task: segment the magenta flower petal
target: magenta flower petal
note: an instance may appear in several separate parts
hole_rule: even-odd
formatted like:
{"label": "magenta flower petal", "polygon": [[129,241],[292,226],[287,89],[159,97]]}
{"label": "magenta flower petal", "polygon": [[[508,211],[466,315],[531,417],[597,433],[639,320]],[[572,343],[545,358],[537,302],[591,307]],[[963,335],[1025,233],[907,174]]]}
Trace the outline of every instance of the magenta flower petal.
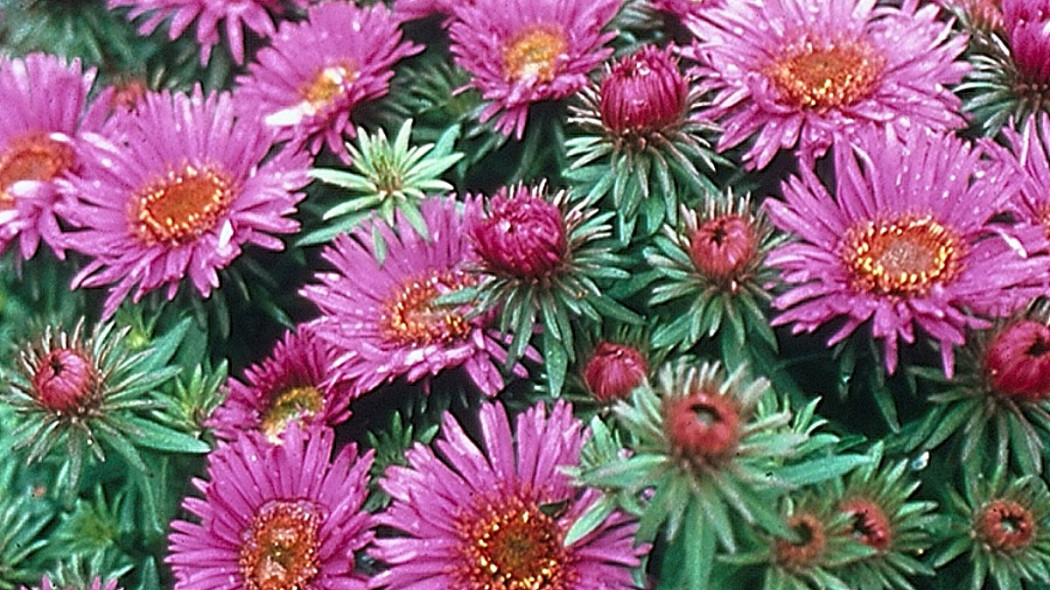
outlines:
{"label": "magenta flower petal", "polygon": [[341,379],[333,369],[336,353],[331,346],[316,335],[310,326],[300,326],[296,332],[288,332],[275,347],[271,355],[261,363],[245,370],[245,383],[231,377],[227,385],[227,397],[221,406],[216,409],[207,424],[221,439],[234,440],[243,432],[258,431],[266,435],[267,439],[276,444],[292,422],[313,426],[321,424],[335,426],[350,416],[348,406],[353,397],[346,379]]}
{"label": "magenta flower petal", "polygon": [[226,94],[203,97],[198,89],[193,95],[150,94],[135,113],[124,111],[115,113],[108,128],[115,137],[88,136],[77,153],[83,166],[62,185],[70,202],[63,203],[59,213],[82,230],[68,234],[68,246],[94,259],[74,280],[80,286],[114,285],[106,301],[105,314],[110,315],[131,291],[136,301],[151,290],[166,286],[168,298],[173,297],[181,280],[186,276],[204,297],[220,283],[216,271],[230,265],[246,243],[277,251],[284,246],[274,235],[296,232],[299,224],[290,218],[303,194],[298,191],[309,182],[307,156],[283,152],[264,162],[272,146],[272,136],[251,120],[234,119],[231,101]]}
{"label": "magenta flower petal", "polygon": [[715,92],[712,107],[701,116],[722,121],[725,131],[717,149],[726,150],[755,135],[755,140],[743,158],[749,168],[763,169],[781,148],[795,148],[804,159],[822,155],[837,137],[849,136],[862,126],[892,127],[900,131],[915,126],[943,130],[961,127],[965,123],[959,112],[960,100],[945,87],[959,82],[970,67],[958,59],[966,46],[965,35],[951,35],[951,24],[938,20],[938,7],[929,3],[919,8],[918,0],[907,0],[899,7],[877,4],[876,0],[744,0],[706,9],[702,17],[686,21],[701,42],[693,48],[706,88]]}
{"label": "magenta flower petal", "polygon": [[492,588],[546,588],[561,590],[620,589],[635,588],[630,571],[647,547],[634,547],[633,537],[637,523],[616,511],[588,535],[568,546],[562,544],[569,527],[599,496],[596,490],[576,487],[562,468],[577,465],[583,440],[582,424],[572,416],[571,406],[559,401],[548,415],[542,403],[519,416],[513,432],[503,407],[497,404],[485,404],[480,411],[481,445],[480,449],[449,414],[443,422],[443,438],[435,443],[441,455],[420,444],[407,452],[408,467],[390,466],[381,484],[394,500],[388,510],[378,517],[381,523],[401,531],[401,536],[378,538],[374,555],[391,566],[374,578],[375,587],[396,590],[414,588],[477,590]]}
{"label": "magenta flower petal", "polygon": [[791,288],[773,301],[780,312],[773,324],[792,324],[794,332],[813,331],[835,319],[846,320],[828,344],[841,340],[868,321],[873,337],[884,342],[887,370],[896,370],[898,339],[914,342],[916,326],[940,344],[945,374],[952,375],[954,345],[964,344],[966,327],[988,327],[987,317],[1005,316],[1046,290],[1048,264],[1046,236],[1041,227],[1023,223],[1010,227],[989,222],[993,216],[1008,209],[1020,181],[1011,169],[987,160],[984,149],[971,147],[958,138],[915,130],[900,142],[877,130],[858,133],[856,147],[837,142],[834,150],[837,179],[833,198],[809,169],[782,185],[786,202],[766,201],[771,218],[779,228],[799,238],[771,251],[767,263],[780,269]]}
{"label": "magenta flower petal", "polygon": [[238,77],[239,88],[235,94],[238,112],[243,116],[260,119],[279,130],[279,139],[292,139],[298,146],[305,145],[313,155],[325,144],[336,153],[344,153],[344,135],[353,137],[355,133],[351,120],[355,106],[386,94],[393,74],[393,65],[402,59],[419,51],[423,48],[403,41],[398,21],[382,3],[364,9],[350,2],[331,2],[311,7],[306,21],[283,23],[269,47],[260,51],[256,62],[249,65],[249,74]]}
{"label": "magenta flower petal", "polygon": [[[374,222],[388,248],[384,263],[377,262],[372,247],[372,227],[364,226],[350,236],[343,234],[321,255],[335,267],[335,272],[317,275],[322,284],[308,285],[302,293],[319,307],[323,314],[316,324],[317,333],[340,351],[335,369],[352,382],[355,397],[401,376],[412,382],[460,365],[486,395],[495,395],[505,384],[497,366],[506,359],[505,339],[488,326],[489,317],[468,318],[469,306],[436,306],[434,298],[475,283],[477,278],[465,271],[465,263],[475,258],[466,231],[478,214],[478,202],[469,201],[461,215],[454,200],[437,198],[424,201],[421,208],[430,238],[422,238],[404,216],[398,213],[396,233],[379,221]],[[524,368],[519,365],[514,371],[524,377]]]}
{"label": "magenta flower petal", "polygon": [[586,86],[588,73],[613,52],[603,46],[616,35],[601,32],[620,8],[618,0],[478,0],[456,6],[456,19],[450,27],[451,50],[456,63],[472,74],[470,86],[475,87],[490,104],[480,113],[482,122],[498,115],[495,128],[505,135],[513,134],[519,139],[523,136],[529,105],[539,101],[563,98]]}
{"label": "magenta flower petal", "polygon": [[221,446],[209,457],[208,480],[194,479],[194,484],[203,494],[204,498],[189,497],[183,503],[183,509],[195,515],[196,521],[173,520],[168,562],[176,578],[175,590],[257,590],[261,588],[309,588],[317,590],[364,590],[369,587],[367,577],[354,570],[354,554],[370,543],[374,535],[373,516],[362,509],[367,492],[367,475],[372,463],[372,451],[359,457],[352,442],[332,457],[334,433],[324,427],[307,438],[295,423],[288,430],[282,445],[272,445],[260,434],[250,432],[231,444]]}

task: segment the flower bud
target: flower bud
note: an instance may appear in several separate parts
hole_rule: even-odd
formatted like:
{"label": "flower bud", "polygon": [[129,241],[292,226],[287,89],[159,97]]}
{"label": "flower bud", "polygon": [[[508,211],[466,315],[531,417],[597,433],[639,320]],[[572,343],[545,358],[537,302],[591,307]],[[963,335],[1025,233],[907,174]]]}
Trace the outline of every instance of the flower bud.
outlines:
{"label": "flower bud", "polygon": [[89,409],[94,400],[98,382],[97,371],[88,359],[78,352],[68,349],[54,349],[44,357],[32,376],[31,382],[36,398],[40,405],[48,410],[55,412],[80,414]]}
{"label": "flower bud", "polygon": [[718,282],[728,282],[739,278],[739,275],[753,259],[758,249],[757,238],[750,222],[737,214],[725,214],[703,222],[697,228],[689,237],[689,255],[697,270],[708,279]]}
{"label": "flower bud", "polygon": [[566,224],[558,207],[548,202],[527,188],[520,187],[508,196],[497,195],[490,200],[487,217],[473,227],[473,238],[478,253],[493,274],[532,280],[543,279],[558,271],[564,263],[568,252]]}
{"label": "flower bud", "polygon": [[616,62],[600,86],[600,110],[602,123],[608,130],[617,135],[655,131],[679,121],[687,109],[688,83],[679,71],[677,61],[670,55],[670,51],[653,46],[648,46]]}
{"label": "flower bud", "polygon": [[592,396],[601,403],[606,403],[620,399],[626,399],[634,388],[647,379],[649,368],[646,360],[638,350],[630,346],[615,344],[603,341],[598,346],[584,370],[584,379]]}
{"label": "flower bud", "polygon": [[702,390],[689,395],[668,400],[664,409],[666,423],[669,429],[668,436],[676,451],[693,461],[702,463],[722,460],[732,455],[740,438],[741,434],[739,410],[730,398]]}
{"label": "flower bud", "polygon": [[996,334],[989,346],[984,359],[985,371],[990,384],[999,393],[1005,396],[1025,401],[1035,401],[1050,398],[1050,327],[1032,320],[1020,320],[1009,325]]}

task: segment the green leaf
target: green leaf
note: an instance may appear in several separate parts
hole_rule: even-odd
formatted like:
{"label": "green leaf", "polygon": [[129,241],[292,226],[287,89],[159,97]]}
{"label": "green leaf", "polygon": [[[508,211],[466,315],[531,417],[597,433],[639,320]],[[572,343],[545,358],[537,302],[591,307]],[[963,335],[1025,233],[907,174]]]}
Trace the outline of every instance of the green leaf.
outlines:
{"label": "green leaf", "polygon": [[848,472],[858,466],[870,462],[870,457],[866,455],[846,454],[810,460],[799,464],[787,466],[774,471],[775,477],[795,486],[803,486],[810,485],[835,478]]}
{"label": "green leaf", "polygon": [[543,340],[545,366],[549,383],[551,397],[559,397],[566,377],[568,362],[568,356],[561,341],[556,338],[549,332],[545,332]]}
{"label": "green leaf", "polygon": [[141,435],[132,437],[138,446],[166,452],[192,454],[204,454],[211,451],[210,445],[191,435],[161,425],[151,421],[132,416],[123,419],[142,433]]}
{"label": "green leaf", "polygon": [[566,534],[563,545],[567,547],[575,543],[599,527],[613,512],[616,508],[616,501],[610,496],[604,496],[595,502],[581,515],[577,519]]}

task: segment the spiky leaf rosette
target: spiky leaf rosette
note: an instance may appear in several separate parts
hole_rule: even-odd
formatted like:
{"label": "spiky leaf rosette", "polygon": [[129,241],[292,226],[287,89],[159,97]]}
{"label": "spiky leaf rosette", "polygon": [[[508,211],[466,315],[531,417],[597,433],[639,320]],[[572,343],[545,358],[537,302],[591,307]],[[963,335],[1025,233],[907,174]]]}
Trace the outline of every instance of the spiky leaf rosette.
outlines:
{"label": "spiky leaf rosette", "polygon": [[875,551],[846,533],[850,527],[851,516],[835,510],[826,497],[807,495],[797,502],[788,496],[783,502],[783,525],[791,533],[787,535],[760,535],[761,545],[745,553],[724,558],[728,562],[743,565],[755,565],[763,570],[763,590],[854,590],[853,581],[840,574],[844,565],[869,557]]}
{"label": "spiky leaf rosette", "polygon": [[[586,462],[576,476],[582,481],[622,500],[652,488],[647,500],[626,502],[623,509],[642,511],[637,539],[646,543],[661,533],[686,561],[687,567],[677,575],[686,588],[704,588],[713,567],[717,545],[735,553],[740,529],[756,525],[767,532],[791,537],[791,533],[775,507],[778,499],[791,489],[836,477],[867,459],[846,455],[829,456],[825,451],[838,440],[830,434],[813,434],[823,422],[814,418],[815,401],[793,418],[789,410],[779,407],[766,379],[748,381],[743,367],[726,377],[719,363],[691,363],[687,359],[661,368],[654,386],[646,383],[634,390],[630,402],[618,401],[612,410],[629,435],[628,450],[613,458],[609,452],[603,452],[604,462]],[[594,446],[609,449],[614,445],[607,430],[595,429]],[[787,457],[796,461],[786,465]]]}
{"label": "spiky leaf rosette", "polygon": [[[205,453],[210,447],[197,438],[169,427],[168,402],[156,392],[178,372],[178,368],[168,364],[188,325],[188,320],[144,349],[131,353],[124,342],[129,328],[120,329],[110,322],[99,324],[87,336],[84,321],[79,321],[71,333],[59,328],[48,327],[42,336],[23,345],[16,358],[10,360],[3,379],[9,384],[0,394],[0,402],[13,407],[18,418],[11,435],[14,450],[24,450],[26,462],[31,464],[53,454],[61,461],[67,478],[63,485],[65,494],[75,494],[85,459],[105,462],[107,451],[115,451],[133,473],[145,474],[152,471],[145,464],[140,450],[151,449],[170,452]],[[147,478],[141,476],[141,483],[148,486]],[[64,445],[63,450],[54,452],[58,445]]]}
{"label": "spiky leaf rosette", "polygon": [[975,6],[969,10],[961,9],[971,19],[994,21],[984,26],[971,29],[967,58],[973,68],[956,90],[963,98],[963,110],[973,115],[973,124],[984,134],[992,136],[1012,121],[1019,123],[1038,112],[1050,112],[1050,58],[1047,53],[1050,48],[1050,16],[1046,12],[1048,5],[1044,0],[1007,0],[1002,3],[1002,12],[981,2],[970,0]]}
{"label": "spiky leaf rosette", "polygon": [[935,519],[933,512],[936,503],[910,499],[921,484],[918,480],[907,475],[908,461],[902,460],[892,464],[885,462],[883,444],[877,443],[869,452],[870,462],[853,470],[833,495],[835,511],[848,517],[845,532],[874,551],[847,563],[837,574],[842,580],[848,580],[851,590],[914,590],[909,579],[919,575],[933,576],[934,572],[928,565],[916,559],[928,549],[932,541],[929,533]]}
{"label": "spiky leaf rosette", "polygon": [[[15,461],[7,460],[0,464],[0,520],[4,525],[0,530],[0,588],[15,588],[20,583],[27,584],[39,580],[38,560],[44,548],[49,544],[44,532],[52,518],[44,506],[39,505],[40,501],[33,497],[31,486],[20,485],[19,477],[20,465]],[[10,423],[9,416],[5,413],[0,416],[0,424],[7,433]],[[1,439],[6,449],[9,445],[9,441],[6,436]]]}
{"label": "spiky leaf rosette", "polygon": [[1000,464],[989,476],[981,473],[967,481],[962,495],[952,490],[950,496],[950,506],[952,513],[949,517],[951,535],[931,565],[938,569],[964,555],[963,563],[970,571],[969,589],[976,590],[989,587],[985,581],[993,583],[1000,590],[1020,590],[1024,588],[1041,588],[1050,583],[1050,493],[1045,482],[1033,473],[1015,478]]}
{"label": "spiky leaf rosette", "polygon": [[701,339],[721,333],[724,352],[741,351],[749,340],[760,339],[775,352],[778,344],[765,313],[770,297],[770,286],[777,281],[777,274],[764,264],[766,252],[784,238],[773,233],[763,210],[755,211],[751,204],[750,195],[740,198],[730,195],[706,194],[696,208],[682,208],[679,223],[665,225],[662,234],[653,238],[653,245],[645,249],[645,260],[659,273],[648,302],[667,319],[656,330],[653,341],[655,347],[676,346],[684,350],[690,348]]}
{"label": "spiky leaf rosette", "polygon": [[701,93],[690,77],[681,74],[671,49],[646,46],[611,65],[606,65],[604,78],[585,87],[570,106],[569,123],[577,126],[584,134],[567,141],[568,156],[572,161],[567,177],[590,202],[606,197],[617,214],[617,234],[624,244],[634,235],[636,221],[642,219],[641,235],[652,235],[666,221],[675,223],[680,205],[688,194],[700,194],[717,190],[707,175],[715,171],[715,162],[723,160],[712,151],[704,135],[712,131],[712,126],[695,117],[695,113],[701,106]]}
{"label": "spiky leaf rosette", "polygon": [[551,396],[560,395],[569,363],[575,360],[575,335],[582,320],[600,323],[604,317],[630,323],[640,323],[637,315],[603,292],[602,285],[630,278],[609,240],[611,212],[600,212],[582,202],[570,203],[569,192],[562,190],[549,195],[544,182],[534,188],[522,184],[503,189],[487,202],[487,214],[470,230],[481,261],[475,270],[480,274],[479,285],[465,296],[478,296],[479,314],[498,310],[500,332],[514,332],[506,364],[509,368],[526,353],[539,314],[544,330],[542,349]]}
{"label": "spiky leaf rosette", "polygon": [[390,226],[395,226],[395,212],[400,211],[422,237],[428,235],[426,224],[420,209],[421,202],[429,195],[445,194],[454,188],[440,177],[464,155],[451,150],[459,132],[458,127],[450,127],[440,138],[436,144],[410,145],[413,121],[409,119],[402,124],[392,143],[381,128],[371,135],[362,128],[358,128],[356,146],[349,142],[345,145],[352,161],[351,170],[315,168],[311,174],[323,182],[346,189],[350,193],[328,208],[323,214],[324,225],[305,234],[298,242],[302,245],[325,243],[341,233],[350,231],[362,221],[374,213]]}
{"label": "spiky leaf rosette", "polygon": [[936,388],[929,400],[935,404],[910,439],[910,446],[930,450],[954,438],[962,470],[972,473],[985,470],[991,466],[1011,463],[1023,473],[1041,473],[1043,469],[1043,448],[1050,437],[1050,301],[1040,301],[1010,319],[997,321],[994,326],[975,335],[963,350],[959,373],[950,381],[937,371],[917,369],[918,374]]}

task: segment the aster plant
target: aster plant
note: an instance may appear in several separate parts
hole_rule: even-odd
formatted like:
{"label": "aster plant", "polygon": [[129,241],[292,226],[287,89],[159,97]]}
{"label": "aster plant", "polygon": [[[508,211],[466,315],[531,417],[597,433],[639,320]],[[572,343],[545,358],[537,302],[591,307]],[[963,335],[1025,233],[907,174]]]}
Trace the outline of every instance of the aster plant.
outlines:
{"label": "aster plant", "polygon": [[440,176],[464,157],[462,153],[451,151],[459,129],[453,126],[441,136],[436,144],[409,145],[413,125],[410,118],[400,128],[393,142],[388,139],[383,128],[370,135],[360,128],[357,133],[357,145],[347,144],[346,148],[351,160],[351,170],[320,168],[312,170],[312,176],[326,183],[348,190],[352,194],[341,198],[323,213],[324,227],[308,232],[299,242],[303,244],[323,243],[341,232],[349,231],[373,213],[390,226],[395,225],[394,214],[399,211],[423,237],[427,236],[428,230],[420,210],[421,202],[429,195],[445,194],[455,188]]}
{"label": "aster plant", "polygon": [[[566,537],[573,522],[599,499],[598,490],[576,485],[563,469],[577,465],[584,438],[582,424],[572,416],[571,406],[559,401],[549,412],[541,403],[518,416],[513,432],[505,411],[499,404],[486,404],[480,409],[481,446],[471,440],[450,414],[443,421],[441,439],[435,445],[440,453],[418,444],[406,454],[408,466],[389,468],[381,484],[394,501],[380,521],[397,532],[394,536],[377,538],[374,555],[391,566],[375,578],[375,587],[396,590],[422,586],[468,590],[544,588],[563,590],[639,588],[631,574],[647,547],[636,545],[633,536],[638,523],[619,511],[604,516],[588,534],[570,541]],[[419,502],[427,497],[427,509]]]}
{"label": "aster plant", "polygon": [[[83,586],[81,589],[61,587],[53,585],[49,577],[45,576],[40,582],[39,586],[34,586],[32,590],[121,590],[116,579],[103,582],[101,578],[97,577],[94,580],[89,586]],[[29,590],[27,587],[23,586],[20,590]]]}
{"label": "aster plant", "polygon": [[585,87],[570,107],[570,122],[586,134],[570,139],[566,144],[571,162],[569,177],[590,200],[610,195],[613,210],[617,212],[618,234],[625,243],[631,238],[638,219],[642,220],[644,234],[653,234],[665,219],[675,222],[680,204],[688,195],[716,190],[707,175],[713,173],[716,157],[710,150],[705,134],[710,134],[713,127],[697,119],[701,92],[692,76],[681,74],[678,62],[671,49],[647,45],[607,66],[602,79]]}
{"label": "aster plant", "polygon": [[725,130],[717,145],[721,152],[754,137],[742,159],[748,169],[764,169],[780,149],[794,150],[803,161],[822,156],[837,138],[848,138],[864,127],[893,128],[900,131],[914,126],[947,131],[964,126],[964,121],[958,113],[959,99],[946,88],[959,82],[970,67],[958,59],[967,45],[964,36],[950,36],[950,24],[939,21],[937,5],[906,0],[898,6],[867,0],[775,0],[764,2],[728,2],[686,22],[698,40],[693,53],[698,61],[704,89],[715,93],[711,107],[702,114],[719,122]]}
{"label": "aster plant", "polygon": [[502,189],[488,200],[485,211],[469,230],[478,255],[475,267],[480,279],[475,288],[465,292],[468,297],[478,296],[480,310],[498,312],[500,332],[513,334],[507,363],[521,359],[528,348],[539,314],[544,330],[542,349],[549,389],[553,396],[559,396],[570,363],[575,361],[574,318],[583,317],[599,323],[603,315],[630,323],[638,323],[638,315],[601,291],[600,284],[630,277],[620,266],[620,260],[607,240],[612,230],[607,222],[613,214],[588,207],[585,202],[570,203],[568,191],[561,190],[549,196],[545,183],[532,187],[522,184]]}
{"label": "aster plant", "polygon": [[1045,481],[1034,475],[1015,477],[1000,465],[988,475],[981,474],[967,479],[963,494],[951,491],[950,536],[932,564],[937,568],[965,556],[966,566],[969,571],[969,587],[975,590],[993,585],[999,590],[1032,588],[1050,583],[1050,496]]}

